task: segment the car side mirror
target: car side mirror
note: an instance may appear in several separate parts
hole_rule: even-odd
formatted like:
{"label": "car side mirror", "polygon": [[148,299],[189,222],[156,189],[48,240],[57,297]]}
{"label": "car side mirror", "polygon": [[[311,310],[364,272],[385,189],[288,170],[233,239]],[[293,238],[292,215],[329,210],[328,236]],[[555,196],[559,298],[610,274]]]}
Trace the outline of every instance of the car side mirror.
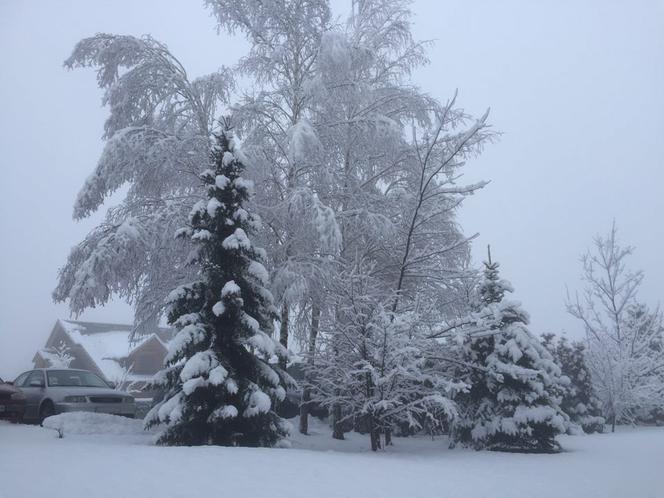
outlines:
{"label": "car side mirror", "polygon": [[117,385],[115,382],[107,382],[107,383],[111,389],[116,389]]}
{"label": "car side mirror", "polygon": [[43,380],[32,380],[29,384],[30,387],[38,387],[42,388],[45,387],[45,384]]}

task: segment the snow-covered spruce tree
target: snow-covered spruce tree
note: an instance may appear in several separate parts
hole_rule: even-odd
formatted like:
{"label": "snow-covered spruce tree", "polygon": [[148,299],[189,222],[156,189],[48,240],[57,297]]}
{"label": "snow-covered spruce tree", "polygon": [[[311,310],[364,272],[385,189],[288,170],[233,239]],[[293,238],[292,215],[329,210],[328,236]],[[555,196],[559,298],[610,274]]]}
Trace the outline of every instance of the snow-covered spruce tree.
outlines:
{"label": "snow-covered spruce tree", "polygon": [[59,345],[46,349],[40,351],[41,356],[48,362],[50,367],[55,368],[68,368],[74,359],[74,358],[71,354],[71,350],[64,342],[60,342]]}
{"label": "snow-covered spruce tree", "polygon": [[212,154],[212,168],[203,172],[201,177],[207,188],[208,200],[197,203],[190,214],[190,226],[181,230],[178,235],[191,238],[197,247],[190,261],[199,268],[197,280],[177,288],[169,295],[169,322],[179,330],[170,346],[165,368],[155,377],[155,382],[166,390],[166,397],[147,415],[146,426],[164,423],[168,426],[158,442],[169,445],[199,445],[204,444],[258,446],[272,446],[287,434],[286,426],[273,409],[273,400],[283,400],[285,376],[270,360],[284,355],[286,351],[271,337],[276,313],[271,294],[267,289],[268,273],[260,261],[264,258],[263,251],[252,246],[247,234],[255,230],[258,220],[243,208],[250,195],[252,184],[242,177],[243,163],[236,153],[231,132],[227,129],[218,136]]}
{"label": "snow-covered spruce tree", "polygon": [[601,415],[601,410],[593,390],[590,372],[586,363],[584,342],[576,341],[569,342],[565,337],[558,337],[557,342],[555,334],[543,334],[542,342],[560,367],[562,372],[571,381],[564,388],[561,404],[561,408],[570,418],[571,423],[576,424],[586,433],[603,432],[605,420]]}
{"label": "snow-covered spruce tree", "polygon": [[463,363],[469,367],[465,381],[471,387],[458,397],[459,416],[454,425],[453,436],[456,442],[479,449],[526,452],[553,452],[560,449],[555,437],[566,431],[569,419],[560,407],[559,393],[566,380],[546,349],[527,328],[529,318],[518,302],[505,300],[505,294],[512,291],[510,284],[499,277],[498,263],[491,261],[485,262],[484,278],[478,289],[478,306],[482,307],[474,316],[472,325],[460,332],[463,338]]}
{"label": "snow-covered spruce tree", "polygon": [[654,361],[655,369],[649,377],[649,381],[644,385],[649,391],[650,396],[642,396],[640,401],[633,409],[632,421],[637,423],[662,425],[664,421],[664,368],[657,368],[657,355],[664,353],[664,317],[659,309],[652,310],[642,303],[638,303],[629,307],[627,311],[627,330],[631,331],[640,343],[648,336],[648,346],[644,349],[643,356],[648,357]]}
{"label": "snow-covered spruce tree", "polygon": [[[459,407],[459,417],[453,425],[453,444],[460,442],[465,445],[472,445],[479,448],[480,444],[475,442],[471,433],[481,416],[488,416],[495,407],[491,405],[490,400],[494,398],[490,385],[487,381],[490,374],[486,367],[489,356],[493,353],[496,343],[496,335],[492,333],[471,335],[464,330],[461,336],[461,348],[457,353],[460,357],[460,367],[455,372],[468,387],[467,391],[461,393],[456,400]],[[499,278],[498,263],[485,263],[483,277],[474,293],[470,297],[469,307],[472,313],[480,313],[492,304],[500,303],[503,299],[506,291],[512,292],[510,284],[506,281]],[[464,324],[464,328],[475,325],[476,319],[470,318]]]}

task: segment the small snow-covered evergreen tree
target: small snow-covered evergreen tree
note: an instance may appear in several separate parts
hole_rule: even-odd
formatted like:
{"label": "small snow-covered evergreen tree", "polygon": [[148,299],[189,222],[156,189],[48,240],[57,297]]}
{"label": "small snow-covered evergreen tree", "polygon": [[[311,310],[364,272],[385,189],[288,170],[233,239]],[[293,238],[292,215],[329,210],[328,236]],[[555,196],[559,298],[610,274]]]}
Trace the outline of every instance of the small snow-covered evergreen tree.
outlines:
{"label": "small snow-covered evergreen tree", "polygon": [[59,345],[40,351],[40,353],[49,364],[50,367],[55,368],[69,368],[70,365],[74,358],[71,354],[71,350],[64,342],[60,342]]}
{"label": "small snow-covered evergreen tree", "polygon": [[471,387],[458,398],[460,415],[455,423],[453,434],[455,442],[478,449],[530,452],[551,452],[560,449],[555,436],[566,431],[569,417],[560,409],[560,385],[566,380],[546,349],[528,330],[528,316],[519,303],[505,299],[505,294],[512,291],[510,284],[499,277],[498,263],[492,261],[489,253],[489,260],[485,263],[484,278],[478,289],[478,305],[482,307],[474,316],[472,327],[464,332],[463,363],[470,367],[466,381]]}
{"label": "small snow-covered evergreen tree", "polygon": [[554,334],[544,334],[542,342],[560,367],[563,374],[570,379],[570,383],[565,387],[561,403],[561,408],[569,416],[572,423],[578,425],[585,433],[603,432],[605,419],[601,415],[601,410],[593,390],[591,375],[585,359],[585,345],[579,341],[570,342],[564,337],[558,337],[557,342]]}
{"label": "small snow-covered evergreen tree", "polygon": [[201,177],[207,188],[208,199],[195,205],[190,215],[190,226],[179,231],[179,235],[193,239],[196,248],[190,259],[200,270],[196,281],[177,287],[169,296],[169,320],[179,331],[170,345],[165,368],[156,377],[155,382],[167,390],[165,398],[148,413],[147,426],[163,423],[168,425],[159,442],[170,445],[195,445],[208,444],[254,446],[272,446],[287,434],[286,426],[274,410],[274,400],[284,400],[285,374],[269,362],[287,353],[271,336],[276,316],[271,294],[267,289],[268,274],[262,263],[263,251],[254,247],[247,236],[257,227],[257,219],[243,207],[250,196],[252,184],[241,176],[244,167],[236,151],[232,135],[228,128],[218,136],[212,154],[212,169],[205,170]]}
{"label": "small snow-covered evergreen tree", "polygon": [[[463,444],[470,445],[474,439],[471,433],[477,422],[477,417],[495,407],[488,404],[493,395],[486,377],[490,374],[486,368],[489,356],[493,353],[496,342],[496,336],[492,333],[478,336],[462,335],[461,357],[462,367],[458,373],[469,389],[458,396],[457,400],[460,410],[459,416],[454,425],[454,439]],[[488,306],[502,301],[506,291],[513,291],[508,282],[499,278],[498,263],[486,263],[482,281],[478,285],[475,296],[471,296],[470,310],[474,313],[481,312]],[[474,324],[474,319],[470,318],[468,324]]]}

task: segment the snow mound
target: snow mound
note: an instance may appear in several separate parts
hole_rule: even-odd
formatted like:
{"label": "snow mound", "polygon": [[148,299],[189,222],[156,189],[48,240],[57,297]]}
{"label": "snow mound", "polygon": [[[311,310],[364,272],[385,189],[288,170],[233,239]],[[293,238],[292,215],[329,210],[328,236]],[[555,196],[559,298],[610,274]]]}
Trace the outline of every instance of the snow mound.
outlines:
{"label": "snow mound", "polygon": [[144,434],[143,424],[141,420],[131,419],[125,417],[108,414],[85,412],[70,412],[49,417],[44,420],[43,426],[50,429],[61,430],[65,436],[74,434],[81,435],[137,435]]}

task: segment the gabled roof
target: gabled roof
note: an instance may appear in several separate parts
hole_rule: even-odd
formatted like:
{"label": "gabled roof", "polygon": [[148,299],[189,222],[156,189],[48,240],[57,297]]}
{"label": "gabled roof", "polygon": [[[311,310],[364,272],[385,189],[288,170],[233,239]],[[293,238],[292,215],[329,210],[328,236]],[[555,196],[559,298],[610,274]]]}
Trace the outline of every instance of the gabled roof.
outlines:
{"label": "gabled roof", "polygon": [[132,325],[73,321],[60,319],[58,323],[72,341],[83,348],[108,380],[116,381],[123,377],[126,373],[118,360],[125,359],[146,343],[155,339],[164,345],[173,337],[173,329],[160,328],[152,334],[139,337],[130,342],[131,333],[133,329]]}
{"label": "gabled roof", "polygon": [[[117,331],[130,332],[133,330],[133,326],[125,324],[117,324],[68,320],[62,319],[58,320],[65,330],[66,332],[70,328],[83,330],[86,335],[90,335]],[[159,327],[155,329],[154,333],[165,343],[169,342],[172,338],[174,334],[173,329],[166,327]]]}
{"label": "gabled roof", "polygon": [[152,335],[146,336],[144,340],[136,345],[129,353],[127,357],[131,357],[135,354],[142,349],[147,347],[150,343],[155,342],[163,349],[165,355],[168,351],[168,343],[163,341],[158,334],[154,333]]}

